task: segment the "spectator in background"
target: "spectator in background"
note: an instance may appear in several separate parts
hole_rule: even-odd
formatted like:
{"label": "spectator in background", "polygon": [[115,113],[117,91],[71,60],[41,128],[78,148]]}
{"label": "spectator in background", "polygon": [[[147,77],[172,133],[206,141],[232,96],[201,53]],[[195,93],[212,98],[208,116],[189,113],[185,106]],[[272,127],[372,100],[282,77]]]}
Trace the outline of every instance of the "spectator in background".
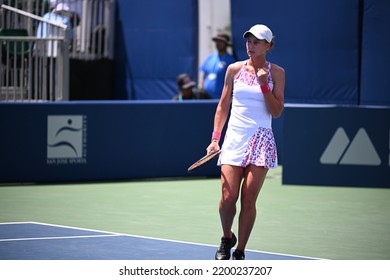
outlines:
{"label": "spectator in background", "polygon": [[[36,33],[37,38],[42,38],[49,39],[42,41],[38,40],[34,48],[35,52],[41,59],[34,62],[38,68],[38,64],[43,63],[43,59],[51,58],[48,62],[44,75],[46,75],[46,83],[41,84],[42,88],[39,92],[54,100],[55,97],[56,83],[58,83],[57,74],[57,57],[61,54],[59,53],[60,47],[60,41],[52,38],[57,37],[61,37],[67,34],[68,44],[69,51],[71,49],[73,37],[73,29],[71,21],[71,13],[68,5],[64,3],[60,3],[53,9],[44,15],[43,19],[50,22],[59,23],[67,26],[66,30],[53,24],[46,22],[39,22]],[[38,91],[33,94],[38,94]]]}
{"label": "spectator in background", "polygon": [[177,78],[177,84],[179,92],[178,95],[174,96],[172,100],[176,100],[183,101],[181,100],[201,99],[206,99],[207,97],[201,92],[196,90],[196,84],[190,77],[187,73],[181,73]]}
{"label": "spectator in background", "polygon": [[72,31],[73,40],[71,42],[71,52],[80,51],[81,24],[85,26],[85,22],[81,23],[81,16],[83,13],[83,6],[84,6],[83,2],[87,3],[88,8],[85,8],[89,11],[93,9],[90,7],[92,2],[95,4],[92,6],[98,6],[103,0],[86,1],[84,0],[49,0],[51,9],[56,9],[61,5],[67,8],[61,11],[61,15],[66,16],[69,20],[71,25]]}
{"label": "spectator in background", "polygon": [[[71,14],[68,4],[60,3],[51,11],[45,14],[43,17],[46,20],[56,22],[63,24],[67,26],[67,36],[70,43],[73,39],[73,27],[71,21]],[[59,27],[50,24],[45,22],[40,22],[37,29],[37,38],[48,38],[52,37],[63,36],[63,30]],[[50,53],[57,50],[52,50],[51,42],[49,40],[47,48],[48,52],[49,50],[48,56],[56,56],[56,53]]]}
{"label": "spectator in background", "polygon": [[236,61],[236,60],[227,50],[230,45],[230,36],[224,33],[221,33],[211,39],[214,41],[217,50],[209,55],[205,60],[199,69],[202,73],[199,89],[207,94],[211,98],[216,99],[220,99],[224,83],[225,74],[228,66]]}

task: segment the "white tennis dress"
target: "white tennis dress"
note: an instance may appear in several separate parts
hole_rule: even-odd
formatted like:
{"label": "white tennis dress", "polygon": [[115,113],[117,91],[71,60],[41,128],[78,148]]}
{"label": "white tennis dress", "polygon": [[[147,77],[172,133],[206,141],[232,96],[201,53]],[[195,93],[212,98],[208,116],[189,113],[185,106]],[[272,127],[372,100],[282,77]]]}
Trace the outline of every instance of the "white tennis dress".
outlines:
{"label": "white tennis dress", "polygon": [[[272,117],[266,107],[263,94],[261,91],[257,76],[246,71],[246,67],[247,62],[245,62],[239,73],[234,81],[231,112],[226,133],[221,150],[223,150],[218,160],[218,165],[228,164],[229,165],[245,167],[251,164],[268,168],[273,168],[277,167],[277,152],[276,145],[271,125],[272,123]],[[271,90],[273,89],[273,80],[269,73],[268,80]],[[271,64],[269,62],[268,71],[270,72]]]}

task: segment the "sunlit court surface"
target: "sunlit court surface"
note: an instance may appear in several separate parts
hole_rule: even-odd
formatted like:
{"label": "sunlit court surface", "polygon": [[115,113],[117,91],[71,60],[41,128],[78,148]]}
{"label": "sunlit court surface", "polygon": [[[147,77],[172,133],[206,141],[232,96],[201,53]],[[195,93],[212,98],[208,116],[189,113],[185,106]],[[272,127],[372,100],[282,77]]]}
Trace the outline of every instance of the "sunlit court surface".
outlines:
{"label": "sunlit court surface", "polygon": [[[219,178],[179,178],[175,179],[158,179],[121,182],[105,182],[74,184],[42,184],[0,185],[0,259],[5,260],[213,260],[215,252],[219,245],[221,234],[218,211],[220,188]],[[390,258],[390,220],[389,189],[281,185],[281,167],[269,172],[258,201],[258,216],[247,249],[246,256],[248,260],[386,260]],[[237,217],[232,231],[237,232]]]}

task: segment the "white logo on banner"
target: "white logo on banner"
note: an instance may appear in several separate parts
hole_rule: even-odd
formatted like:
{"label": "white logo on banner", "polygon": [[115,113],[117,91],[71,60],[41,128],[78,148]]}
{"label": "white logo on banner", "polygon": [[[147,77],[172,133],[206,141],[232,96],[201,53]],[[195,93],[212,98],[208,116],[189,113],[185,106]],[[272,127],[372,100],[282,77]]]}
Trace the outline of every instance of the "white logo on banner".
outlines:
{"label": "white logo on banner", "polygon": [[320,161],[322,164],[345,165],[364,165],[377,166],[381,164],[381,160],[365,129],[360,128],[355,136],[351,142],[343,128],[339,127],[336,131],[328,145],[321,156]]}
{"label": "white logo on banner", "polygon": [[52,115],[47,118],[48,127],[47,132],[47,164],[61,164],[86,163],[86,117],[81,115]]}

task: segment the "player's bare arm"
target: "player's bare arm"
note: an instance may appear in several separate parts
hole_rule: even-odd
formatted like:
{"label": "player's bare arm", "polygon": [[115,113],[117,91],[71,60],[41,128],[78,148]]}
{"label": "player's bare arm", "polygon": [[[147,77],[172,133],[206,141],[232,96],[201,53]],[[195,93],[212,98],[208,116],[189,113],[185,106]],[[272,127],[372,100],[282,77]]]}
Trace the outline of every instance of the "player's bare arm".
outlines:
{"label": "player's bare arm", "polygon": [[285,72],[283,68],[275,64],[272,64],[271,70],[271,74],[274,84],[272,94],[266,94],[264,95],[266,104],[269,111],[271,115],[275,118],[276,118],[280,116],[284,108],[284,101],[285,79]]}

